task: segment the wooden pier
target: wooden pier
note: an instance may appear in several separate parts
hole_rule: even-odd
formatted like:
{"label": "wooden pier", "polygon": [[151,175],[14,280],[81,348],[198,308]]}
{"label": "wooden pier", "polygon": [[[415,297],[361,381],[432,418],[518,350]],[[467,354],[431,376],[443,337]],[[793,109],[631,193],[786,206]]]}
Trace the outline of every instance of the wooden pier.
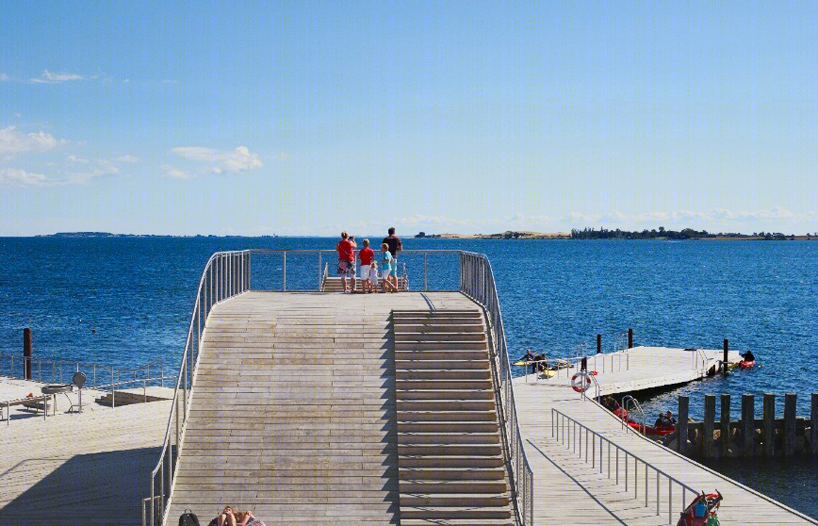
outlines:
{"label": "wooden pier", "polygon": [[[206,523],[225,504],[251,509],[270,526],[288,524],[433,524],[512,525],[507,479],[498,467],[497,416],[485,391],[486,375],[479,361],[487,340],[474,327],[493,327],[484,318],[477,324],[443,326],[433,313],[483,313],[482,308],[460,292],[373,294],[245,292],[216,304],[204,330],[200,361],[191,392],[191,405],[169,507],[169,523],[174,523],[183,508],[192,507]],[[525,451],[534,471],[534,524],[668,524],[667,512],[678,519],[681,494],[658,497],[659,517],[638,486],[623,489],[553,437],[552,408],[562,412],[689,486],[723,493],[722,524],[818,524],[809,518],[622,427],[617,418],[570,388],[570,375],[543,380],[522,377],[514,380],[516,405]],[[92,413],[13,422],[3,437],[1,515],[30,524],[59,524],[66,517],[80,517],[83,524],[109,524],[114,516],[123,524],[139,524],[139,504],[147,495],[150,457],[156,453],[170,408],[167,401],[111,409],[100,407]],[[721,357],[721,351],[691,351],[644,347],[589,359],[603,394],[654,388],[688,382],[706,375]],[[429,400],[409,390],[398,399],[395,391],[409,387],[408,382],[436,382],[436,387],[422,388]],[[395,336],[394,312],[411,311],[402,320],[401,336]],[[408,352],[417,352],[417,364],[397,366]],[[490,505],[475,515],[468,514],[481,499]],[[450,377],[452,369],[468,372],[468,379]],[[476,388],[474,400],[466,391]]]}
{"label": "wooden pier", "polygon": [[[526,453],[534,468],[536,502],[542,504],[535,506],[535,524],[613,524],[644,525],[669,524],[668,515],[656,513],[655,484],[652,473],[647,482],[649,498],[645,504],[644,469],[640,463],[629,472],[632,478],[636,468],[637,483],[626,489],[623,479],[626,472],[621,468],[620,483],[616,484],[606,471],[599,473],[598,459],[595,467],[580,458],[576,451],[566,448],[554,435],[551,409],[556,409],[588,427],[620,447],[691,487],[711,492],[717,489],[725,496],[719,514],[722,524],[818,524],[815,520],[699,464],[676,452],[662,446],[623,425],[622,421],[590,398],[584,398],[570,387],[570,378],[551,378],[534,382],[532,378],[521,377],[514,380],[520,428],[526,443]],[[623,353],[631,353],[629,370],[600,372],[596,376],[601,394],[623,393],[688,382],[702,377],[719,358],[720,350],[704,351],[708,361],[703,365],[689,358],[690,350],[662,348],[634,348]],[[670,497],[663,485],[659,494],[659,508],[667,513]],[[672,504],[678,511],[672,514],[674,525],[682,509],[678,490]],[[588,363],[589,370],[594,370],[592,358]],[[580,435],[579,440],[584,448],[584,438]]]}

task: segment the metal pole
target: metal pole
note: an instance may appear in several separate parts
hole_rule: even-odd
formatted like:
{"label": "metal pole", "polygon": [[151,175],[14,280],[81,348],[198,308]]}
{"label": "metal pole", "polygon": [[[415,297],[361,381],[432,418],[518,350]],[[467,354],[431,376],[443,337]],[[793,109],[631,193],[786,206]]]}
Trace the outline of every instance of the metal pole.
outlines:
{"label": "metal pole", "polygon": [[283,289],[281,290],[286,291],[287,289],[287,253],[283,251]]}
{"label": "metal pole", "polygon": [[321,284],[323,279],[322,264],[322,254],[320,250],[318,252],[318,283],[319,289],[321,288]]}
{"label": "metal pole", "polygon": [[424,291],[428,291],[428,284],[427,277],[428,276],[427,269],[427,254],[428,253],[424,252]]}

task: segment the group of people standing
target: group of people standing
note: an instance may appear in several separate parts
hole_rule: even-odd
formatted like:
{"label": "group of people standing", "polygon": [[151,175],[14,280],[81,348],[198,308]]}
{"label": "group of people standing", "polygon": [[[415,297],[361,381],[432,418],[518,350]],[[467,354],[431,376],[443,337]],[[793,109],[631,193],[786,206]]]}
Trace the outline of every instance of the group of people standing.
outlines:
{"label": "group of people standing", "polygon": [[[397,266],[398,254],[402,249],[401,239],[395,235],[395,228],[391,226],[388,230],[388,236],[383,239],[380,248],[380,254],[376,259],[376,254],[370,246],[369,238],[363,240],[363,248],[359,252],[357,258],[360,262],[362,287],[363,293],[377,292],[378,277],[381,277],[381,292],[397,292],[398,288]],[[353,236],[349,236],[345,230],[341,235],[341,239],[336,247],[338,254],[338,263],[337,272],[341,279],[343,292],[356,292],[356,257],[355,252],[358,246]],[[348,287],[348,278],[351,282]]]}

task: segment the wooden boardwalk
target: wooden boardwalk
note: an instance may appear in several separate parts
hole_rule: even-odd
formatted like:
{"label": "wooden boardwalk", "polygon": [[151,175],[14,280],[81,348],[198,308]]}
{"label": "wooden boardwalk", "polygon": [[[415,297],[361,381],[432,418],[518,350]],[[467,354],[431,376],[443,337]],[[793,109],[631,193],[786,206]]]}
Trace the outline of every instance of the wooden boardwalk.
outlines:
{"label": "wooden boardwalk", "polygon": [[[206,523],[225,504],[250,508],[269,524],[397,524],[398,485],[394,388],[394,340],[387,335],[391,310],[475,309],[475,304],[460,293],[341,294],[248,292],[216,306],[208,322],[170,515],[173,524],[184,506],[192,507]],[[115,408],[96,407],[80,415],[58,414],[56,418],[22,417],[0,424],[0,515],[5,524],[138,524],[141,520],[140,502],[149,493],[149,473],[155,464],[171,404],[163,401]],[[667,524],[667,500],[659,502],[663,513],[657,517],[652,503],[646,508],[642,489],[617,485],[552,437],[551,408],[558,409],[691,487],[723,492],[722,524],[818,524],[813,520],[623,428],[619,420],[592,401],[580,399],[564,377],[538,381],[521,377],[514,380],[520,425],[535,481],[535,524]],[[606,394],[694,380],[721,352],[708,350],[705,364],[696,361],[688,351],[651,348],[631,349],[628,371],[589,362]],[[36,389],[0,380],[0,386],[19,391],[5,396],[18,397]]]}
{"label": "wooden boardwalk", "polygon": [[[0,518],[3,524],[49,525],[61,524],[106,525],[116,524],[135,525],[142,523],[141,501],[146,495],[150,473],[156,463],[170,408],[169,400],[111,408],[92,403],[95,397],[103,396],[102,392],[86,389],[83,393],[83,414],[66,414],[70,405],[63,395],[58,395],[57,416],[44,419],[40,416],[13,409],[10,425],[0,421]],[[20,398],[31,392],[38,393],[42,384],[20,380],[0,379],[0,399]],[[149,388],[149,395],[172,396],[172,389]],[[74,393],[71,401],[77,401]]]}
{"label": "wooden boardwalk", "polygon": [[[594,401],[582,398],[563,381],[553,382],[549,380],[526,384],[524,378],[515,378],[514,383],[518,414],[527,456],[534,470],[535,492],[535,524],[668,525],[668,493],[663,480],[660,493],[660,515],[656,516],[655,491],[655,475],[649,477],[649,505],[645,507],[643,467],[639,465],[640,480],[635,489],[631,478],[628,492],[624,484],[624,460],[621,465],[620,485],[607,476],[607,448],[603,448],[603,472],[599,473],[598,459],[595,469],[576,453],[552,437],[552,407],[563,412],[626,450],[676,478],[686,485],[710,492],[717,489],[725,496],[719,514],[722,524],[818,524],[818,522],[661,446],[637,433],[623,429],[621,421]],[[657,376],[667,369],[656,367],[655,357],[645,352],[645,364],[638,363],[639,358],[631,358],[632,372],[653,370]],[[680,490],[675,487],[673,525],[681,513]],[[615,374],[609,374],[609,390],[616,385]],[[602,387],[605,392],[606,381],[603,377]],[[629,476],[633,477],[632,464]]]}

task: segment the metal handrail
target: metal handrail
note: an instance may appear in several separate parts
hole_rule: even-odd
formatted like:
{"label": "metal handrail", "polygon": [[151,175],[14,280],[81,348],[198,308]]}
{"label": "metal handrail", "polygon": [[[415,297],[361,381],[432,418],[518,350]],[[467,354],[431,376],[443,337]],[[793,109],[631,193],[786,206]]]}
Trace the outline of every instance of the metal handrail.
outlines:
{"label": "metal handrail", "polygon": [[[164,374],[164,359],[159,359],[134,367],[129,368],[85,362],[78,362],[35,357],[16,356],[8,353],[0,353],[0,360],[8,359],[10,364],[9,378],[16,378],[25,379],[26,365],[30,363],[31,376],[28,380],[44,383],[64,383],[74,373],[82,371],[88,373],[85,388],[91,388],[99,390],[109,390],[114,401],[114,388],[118,386],[141,383],[145,387],[150,383],[155,382],[164,387],[165,380],[175,380],[175,376]],[[21,375],[15,375],[15,360],[19,360],[22,366]],[[105,377],[107,382],[99,383],[97,374],[98,370],[102,372],[100,378]],[[151,376],[152,367],[158,367],[159,371],[158,376]],[[129,379],[122,380],[123,375],[141,373]],[[65,370],[70,370],[64,379]]]}
{"label": "metal handrail", "polygon": [[[639,427],[640,432],[644,433],[647,425],[646,416],[643,409],[637,400],[631,395],[626,395],[622,400],[622,406],[625,410],[628,416],[628,420],[634,421]],[[631,429],[626,420],[627,419],[622,419],[622,428],[627,431]]]}
{"label": "metal handrail", "polygon": [[517,523],[524,525],[533,525],[533,472],[526,455],[518,422],[513,390],[511,369],[497,290],[490,262],[485,255],[467,252],[460,252],[461,278],[460,288],[461,292],[482,306],[487,314],[493,354],[492,365],[492,372],[495,377],[496,395],[500,402],[500,417],[508,475],[511,482]]}
{"label": "metal handrail", "polygon": [[[159,459],[151,474],[149,499],[143,499],[149,504],[150,525],[167,524],[167,514],[170,508],[166,506],[175,478],[175,472],[179,452],[183,442],[190,405],[189,398],[197,367],[202,337],[207,319],[213,307],[224,300],[242,293],[250,289],[250,256],[253,251],[218,252],[212,255],[206,264],[199,282],[180,367],[172,400],[171,409]],[[148,522],[143,511],[143,525]]]}
{"label": "metal handrail", "polygon": [[[638,498],[639,481],[637,480],[639,464],[643,467],[642,473],[644,478],[644,506],[649,507],[650,494],[649,476],[651,469],[656,475],[653,495],[655,496],[656,516],[661,515],[661,483],[662,477],[667,480],[668,497],[667,502],[668,524],[675,524],[673,517],[673,484],[681,487],[681,510],[686,507],[687,491],[698,496],[698,491],[615,443],[606,437],[556,409],[552,407],[551,429],[553,438],[565,445],[587,462],[592,463],[592,469],[599,468],[599,473],[603,473],[605,460],[607,460],[607,478],[615,478],[615,484],[620,485],[620,451],[623,455],[625,492],[629,491],[629,483],[632,479],[634,498]],[[633,458],[633,475],[629,476],[629,458]],[[613,457],[611,451],[612,447],[614,451]]]}

